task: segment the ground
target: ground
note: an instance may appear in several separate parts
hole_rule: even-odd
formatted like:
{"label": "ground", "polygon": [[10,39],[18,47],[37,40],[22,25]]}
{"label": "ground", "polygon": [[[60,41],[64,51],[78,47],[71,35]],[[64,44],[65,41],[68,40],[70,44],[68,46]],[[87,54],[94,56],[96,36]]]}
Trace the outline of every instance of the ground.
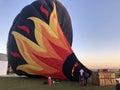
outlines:
{"label": "ground", "polygon": [[87,86],[80,86],[78,82],[66,81],[60,81],[55,83],[50,86],[45,82],[47,82],[47,78],[42,78],[44,77],[40,78],[35,78],[19,77],[0,77],[0,90],[115,90],[115,86],[102,86],[92,85],[91,81],[90,79]]}

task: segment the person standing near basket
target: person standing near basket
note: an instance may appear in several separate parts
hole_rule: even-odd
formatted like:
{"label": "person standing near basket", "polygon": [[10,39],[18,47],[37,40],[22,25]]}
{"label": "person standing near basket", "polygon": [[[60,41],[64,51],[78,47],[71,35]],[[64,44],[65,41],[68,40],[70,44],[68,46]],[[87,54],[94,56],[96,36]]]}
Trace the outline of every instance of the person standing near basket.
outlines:
{"label": "person standing near basket", "polygon": [[79,77],[79,81],[80,85],[84,85],[85,78],[84,77],[84,70],[82,69],[80,69],[79,74],[80,74]]}

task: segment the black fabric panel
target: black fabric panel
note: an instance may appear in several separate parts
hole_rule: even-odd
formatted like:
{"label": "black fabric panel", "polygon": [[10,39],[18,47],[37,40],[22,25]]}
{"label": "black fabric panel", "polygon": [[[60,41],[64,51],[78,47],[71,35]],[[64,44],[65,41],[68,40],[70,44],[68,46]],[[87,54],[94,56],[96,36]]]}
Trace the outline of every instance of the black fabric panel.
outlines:
{"label": "black fabric panel", "polygon": [[[92,71],[91,71],[82,64],[77,58],[73,52],[71,55],[70,54],[64,63],[63,66],[63,72],[66,77],[70,80],[74,81],[78,81],[79,79],[79,73],[80,69],[82,69],[86,72],[89,73],[90,77],[92,73]],[[74,76],[72,76],[72,69],[74,66],[74,65],[77,61],[78,63],[78,65],[75,69],[74,74],[73,72]]]}

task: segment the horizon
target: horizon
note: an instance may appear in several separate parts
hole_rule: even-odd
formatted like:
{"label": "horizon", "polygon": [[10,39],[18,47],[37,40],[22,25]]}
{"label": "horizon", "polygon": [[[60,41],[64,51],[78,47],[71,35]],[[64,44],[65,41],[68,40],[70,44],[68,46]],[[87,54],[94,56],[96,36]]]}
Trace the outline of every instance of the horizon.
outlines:
{"label": "horizon", "polygon": [[[100,66],[96,65],[98,66],[92,66],[94,67],[87,66],[87,65],[86,63],[86,67],[90,69],[90,70],[95,69],[95,70],[104,69],[120,69],[120,68],[114,67],[106,67],[105,65],[101,67],[101,64]],[[0,55],[3,55],[1,54],[6,55],[6,56],[8,59],[7,54],[3,53],[0,53]],[[1,60],[0,59],[0,61],[1,61]],[[4,60],[3,59],[3,61],[4,61]],[[82,62],[81,61],[81,63],[82,63]],[[84,64],[85,64],[85,63],[84,62]]]}

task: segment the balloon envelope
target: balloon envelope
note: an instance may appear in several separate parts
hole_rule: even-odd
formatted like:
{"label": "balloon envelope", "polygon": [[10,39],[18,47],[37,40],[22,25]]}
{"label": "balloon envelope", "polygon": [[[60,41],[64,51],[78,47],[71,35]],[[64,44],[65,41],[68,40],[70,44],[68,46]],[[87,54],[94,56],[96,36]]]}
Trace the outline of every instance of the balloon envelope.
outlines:
{"label": "balloon envelope", "polygon": [[8,60],[13,69],[14,72],[19,75],[36,76],[43,76],[47,77],[50,76],[53,78],[57,78],[67,80],[78,80],[79,78],[79,69],[83,69],[89,74],[88,78],[91,74],[91,71],[84,66],[76,57],[72,49],[71,50],[72,40],[72,35],[73,37],[72,31],[72,27],[70,17],[67,11],[63,5],[59,2],[56,0],[38,0],[23,8],[21,12],[17,15],[10,30],[8,38],[7,50],[8,52]]}

